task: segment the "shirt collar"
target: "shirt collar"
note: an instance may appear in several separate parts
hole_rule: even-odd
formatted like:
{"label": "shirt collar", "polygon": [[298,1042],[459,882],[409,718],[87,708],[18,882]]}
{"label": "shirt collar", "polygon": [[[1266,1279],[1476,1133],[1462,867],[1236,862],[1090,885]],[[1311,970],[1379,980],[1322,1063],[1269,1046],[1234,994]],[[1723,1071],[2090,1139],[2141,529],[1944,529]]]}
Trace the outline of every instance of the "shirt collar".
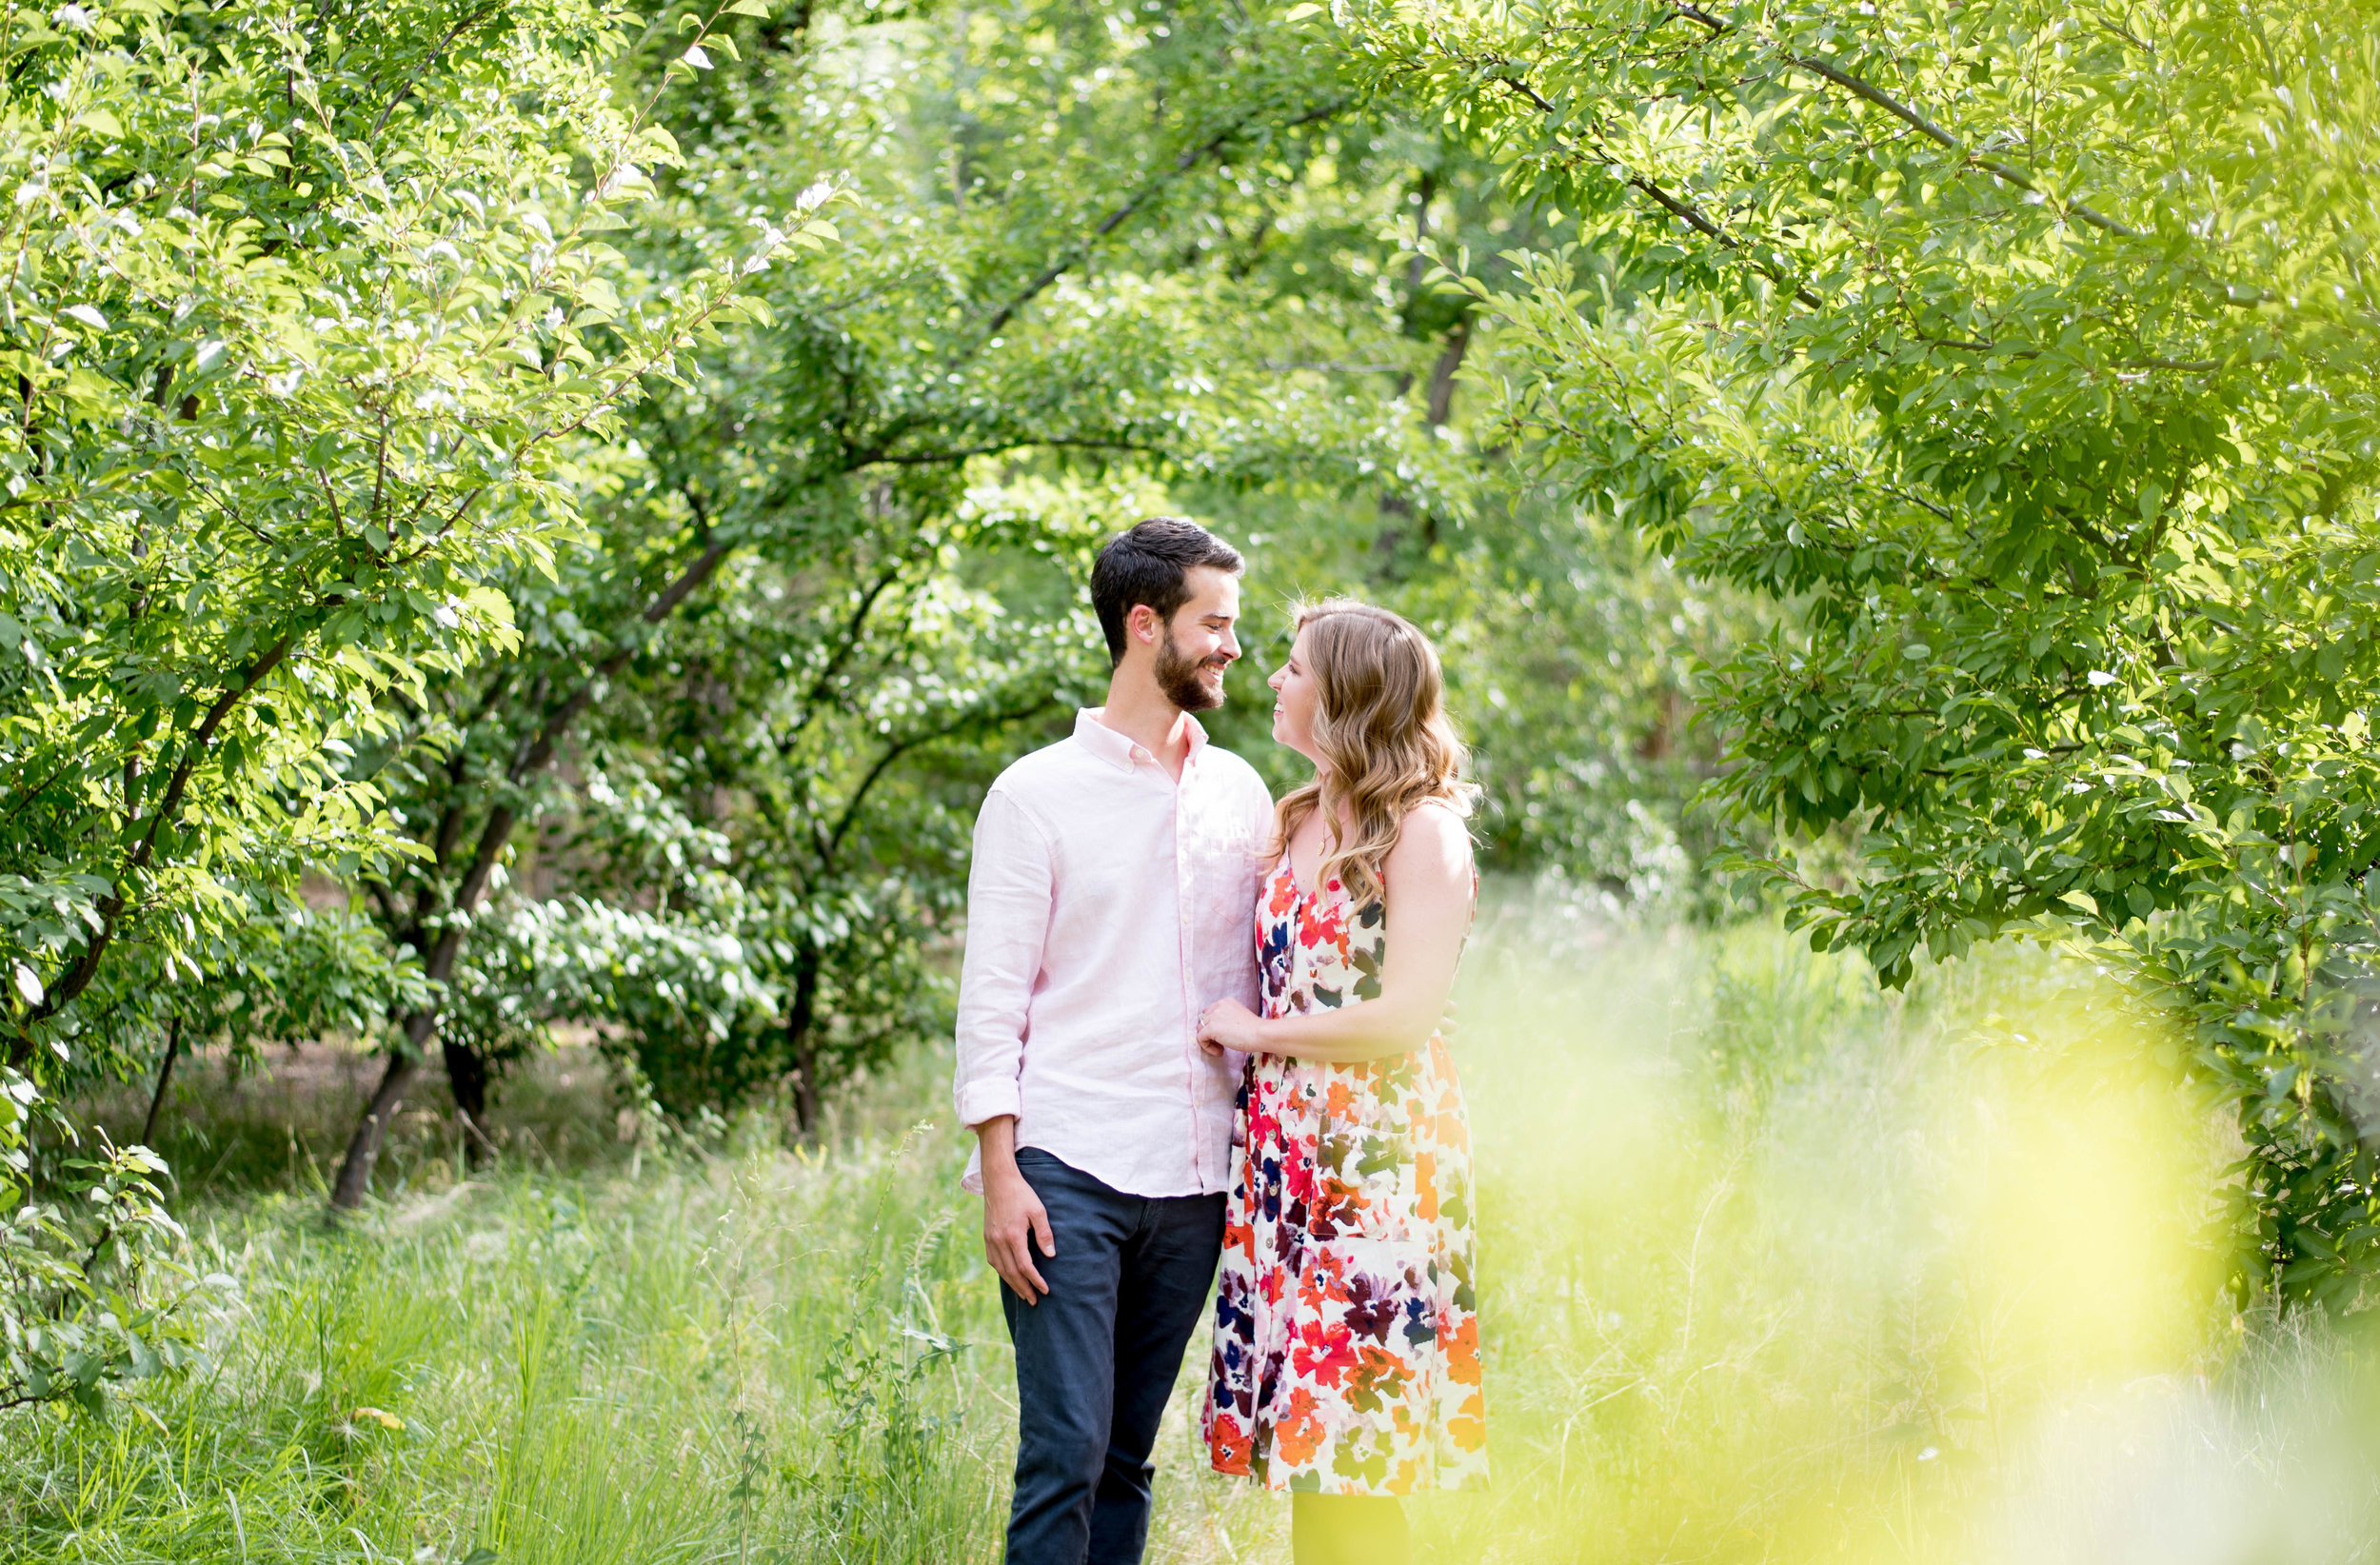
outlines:
{"label": "shirt collar", "polygon": [[[1079,708],[1074,738],[1103,762],[1128,773],[1135,767],[1137,757],[1146,757],[1154,763],[1155,759],[1132,739],[1103,724],[1103,707]],[[1188,763],[1195,765],[1209,739],[1196,718],[1184,712],[1180,721],[1187,724]]]}

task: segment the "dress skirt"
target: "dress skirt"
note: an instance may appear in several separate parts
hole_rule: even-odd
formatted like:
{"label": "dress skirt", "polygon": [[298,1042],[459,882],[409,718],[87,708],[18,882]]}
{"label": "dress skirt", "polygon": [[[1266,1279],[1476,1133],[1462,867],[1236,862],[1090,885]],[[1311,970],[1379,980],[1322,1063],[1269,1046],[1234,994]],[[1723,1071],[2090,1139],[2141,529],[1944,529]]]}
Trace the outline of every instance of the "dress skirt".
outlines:
{"label": "dress skirt", "polygon": [[[1236,1122],[1213,1351],[1202,1424],[1215,1470],[1250,1476],[1276,1490],[1378,1496],[1480,1485],[1488,1472],[1475,1282],[1471,1164],[1460,1086],[1440,1035],[1422,1050],[1362,1063],[1332,1063],[1257,1054],[1246,1062]],[[1386,929],[1379,901],[1355,906],[1338,879],[1308,898],[1284,861],[1268,882],[1258,913],[1265,1014],[1272,1017],[1377,999]]]}

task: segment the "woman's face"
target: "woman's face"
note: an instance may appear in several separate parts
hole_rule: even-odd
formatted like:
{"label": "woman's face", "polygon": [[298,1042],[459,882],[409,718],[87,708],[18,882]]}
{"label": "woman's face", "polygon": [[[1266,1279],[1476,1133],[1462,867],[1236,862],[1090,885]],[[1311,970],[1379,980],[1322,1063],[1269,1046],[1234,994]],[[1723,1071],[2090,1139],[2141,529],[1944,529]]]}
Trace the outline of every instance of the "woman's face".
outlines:
{"label": "woman's face", "polygon": [[1319,713],[1319,695],[1308,661],[1310,643],[1307,631],[1299,630],[1286,662],[1267,680],[1276,696],[1273,717],[1273,733],[1277,741],[1320,764],[1313,738],[1315,721]]}

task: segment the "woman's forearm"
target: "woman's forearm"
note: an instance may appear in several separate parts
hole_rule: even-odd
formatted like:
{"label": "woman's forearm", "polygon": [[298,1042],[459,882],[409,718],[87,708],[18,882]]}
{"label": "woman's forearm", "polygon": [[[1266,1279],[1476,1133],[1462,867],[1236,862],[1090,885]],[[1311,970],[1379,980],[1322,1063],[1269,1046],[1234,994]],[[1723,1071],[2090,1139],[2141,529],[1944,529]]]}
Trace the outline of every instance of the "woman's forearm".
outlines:
{"label": "woman's forearm", "polygon": [[1414,1005],[1399,1005],[1386,997],[1343,1008],[1307,1012],[1275,1019],[1260,1019],[1255,1023],[1257,1051],[1324,1062],[1354,1063],[1412,1053],[1424,1047],[1437,1026],[1438,1015]]}

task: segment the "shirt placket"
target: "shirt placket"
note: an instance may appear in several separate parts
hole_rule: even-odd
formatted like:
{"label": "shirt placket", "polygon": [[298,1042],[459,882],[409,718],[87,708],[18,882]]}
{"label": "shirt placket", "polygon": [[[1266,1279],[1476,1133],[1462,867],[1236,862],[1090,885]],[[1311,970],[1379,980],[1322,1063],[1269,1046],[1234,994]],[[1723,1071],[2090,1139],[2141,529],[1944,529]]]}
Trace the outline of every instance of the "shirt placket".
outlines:
{"label": "shirt placket", "polygon": [[1178,931],[1180,981],[1185,1032],[1182,1041],[1185,1095],[1189,1112],[1188,1165],[1194,1190],[1203,1192],[1206,1186],[1201,1156],[1203,1140],[1198,1084],[1196,989],[1193,975],[1193,901],[1188,857],[1186,802],[1194,776],[1195,757],[1185,758],[1182,773],[1173,789],[1174,875],[1179,917]]}

